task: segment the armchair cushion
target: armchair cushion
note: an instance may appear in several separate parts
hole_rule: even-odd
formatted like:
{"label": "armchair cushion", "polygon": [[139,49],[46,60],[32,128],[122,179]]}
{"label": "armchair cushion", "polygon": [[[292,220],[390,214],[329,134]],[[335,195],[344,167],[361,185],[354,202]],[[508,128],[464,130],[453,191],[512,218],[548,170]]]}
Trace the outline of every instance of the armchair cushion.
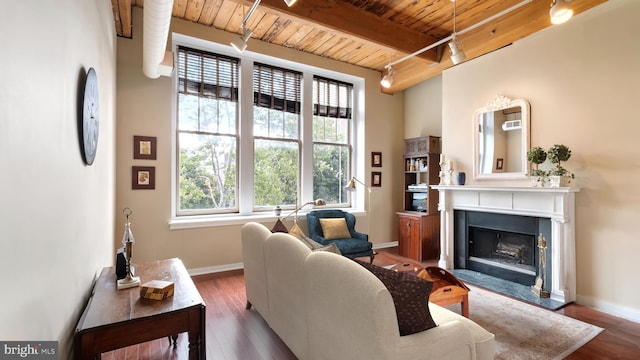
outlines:
{"label": "armchair cushion", "polygon": [[347,226],[345,218],[322,218],[319,219],[325,239],[330,240],[349,238],[352,237]]}
{"label": "armchair cushion", "polygon": [[404,272],[399,272],[387,269],[357,260],[353,260],[374,274],[386,287],[390,293],[395,306],[400,336],[408,335],[424,331],[437,326],[431,315],[428,303],[429,296],[432,289],[433,283]]}

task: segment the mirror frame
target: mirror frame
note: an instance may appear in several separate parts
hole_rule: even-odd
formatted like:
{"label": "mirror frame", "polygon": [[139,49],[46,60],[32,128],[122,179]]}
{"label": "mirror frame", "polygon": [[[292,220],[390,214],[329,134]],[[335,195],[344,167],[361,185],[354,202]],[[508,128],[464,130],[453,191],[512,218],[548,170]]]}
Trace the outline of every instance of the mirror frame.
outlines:
{"label": "mirror frame", "polygon": [[[524,99],[516,99],[514,100],[502,95],[498,95],[486,106],[478,109],[474,112],[473,119],[473,171],[474,179],[483,180],[510,179],[526,179],[528,175],[530,166],[527,160],[527,153],[530,147],[530,105],[528,101]],[[522,110],[522,117],[521,134],[522,138],[521,145],[522,160],[523,168],[521,172],[506,172],[486,174],[480,173],[479,145],[479,137],[480,115],[487,112],[492,112],[520,106]]]}

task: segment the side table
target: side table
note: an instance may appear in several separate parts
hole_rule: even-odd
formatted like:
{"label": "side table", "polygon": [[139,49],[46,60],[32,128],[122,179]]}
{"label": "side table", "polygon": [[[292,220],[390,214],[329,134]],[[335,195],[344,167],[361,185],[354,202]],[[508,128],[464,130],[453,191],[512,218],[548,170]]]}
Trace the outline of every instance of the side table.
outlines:
{"label": "side table", "polygon": [[189,350],[188,359],[193,360],[206,358],[206,323],[206,306],[184,265],[180,259],[176,258],[145,263],[136,264],[136,275],[140,277],[143,283],[152,280],[165,280],[174,282],[175,290],[173,297],[160,301],[140,298],[140,287],[118,290],[116,284],[116,276],[114,267],[105,267],[93,287],[93,292],[76,328],[74,339],[74,356],[75,360],[99,359],[102,353],[124,347],[168,336],[175,340],[175,335],[184,332],[188,332]]}
{"label": "side table", "polygon": [[441,306],[451,305],[452,304],[461,303],[461,307],[462,315],[468,318],[469,316],[468,296],[469,288],[452,274],[446,270],[438,267],[428,267],[418,273],[417,276],[433,283],[432,291],[429,297],[429,301]]}

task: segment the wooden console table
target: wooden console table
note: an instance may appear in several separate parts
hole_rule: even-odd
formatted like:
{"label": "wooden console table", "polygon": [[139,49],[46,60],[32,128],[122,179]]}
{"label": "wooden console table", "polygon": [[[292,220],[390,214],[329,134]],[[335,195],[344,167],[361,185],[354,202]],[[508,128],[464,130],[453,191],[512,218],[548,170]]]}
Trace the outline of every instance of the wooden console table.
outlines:
{"label": "wooden console table", "polygon": [[135,265],[136,275],[140,277],[142,283],[152,280],[174,281],[174,296],[162,301],[140,298],[140,288],[136,287],[117,291],[115,267],[105,267],[95,284],[91,297],[77,325],[74,340],[74,359],[99,359],[101,353],[136,344],[164,337],[172,336],[184,332],[188,332],[189,348],[189,359],[206,359],[205,332],[205,316],[206,306],[181,260],[174,258]]}

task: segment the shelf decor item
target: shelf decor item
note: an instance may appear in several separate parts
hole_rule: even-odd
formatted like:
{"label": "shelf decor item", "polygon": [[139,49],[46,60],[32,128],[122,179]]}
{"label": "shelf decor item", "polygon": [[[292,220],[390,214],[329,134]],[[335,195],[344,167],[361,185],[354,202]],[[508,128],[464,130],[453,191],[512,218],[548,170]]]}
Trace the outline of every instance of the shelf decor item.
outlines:
{"label": "shelf decor item", "polygon": [[125,246],[126,266],[126,277],[117,281],[117,286],[118,290],[130,288],[139,286],[141,282],[139,277],[133,276],[131,268],[132,248],[135,241],[132,233],[129,218],[132,213],[131,209],[127,207],[123,209],[123,213],[126,217],[125,226],[122,242]]}
{"label": "shelf decor item", "polygon": [[527,158],[528,162],[535,165],[535,168],[531,172],[530,176],[534,178],[535,182],[534,185],[544,187],[546,181],[548,176],[547,171],[539,169],[539,165],[545,162],[547,158],[547,154],[545,150],[538,146],[537,146],[530,149],[527,153]]}
{"label": "shelf decor item", "polygon": [[571,150],[567,146],[560,144],[554,144],[547,152],[547,157],[551,163],[556,166],[549,171],[549,179],[550,187],[560,187],[569,186],[571,179],[575,178],[574,174],[568,171],[568,170],[561,166],[561,162],[565,162],[569,160],[571,156]]}

